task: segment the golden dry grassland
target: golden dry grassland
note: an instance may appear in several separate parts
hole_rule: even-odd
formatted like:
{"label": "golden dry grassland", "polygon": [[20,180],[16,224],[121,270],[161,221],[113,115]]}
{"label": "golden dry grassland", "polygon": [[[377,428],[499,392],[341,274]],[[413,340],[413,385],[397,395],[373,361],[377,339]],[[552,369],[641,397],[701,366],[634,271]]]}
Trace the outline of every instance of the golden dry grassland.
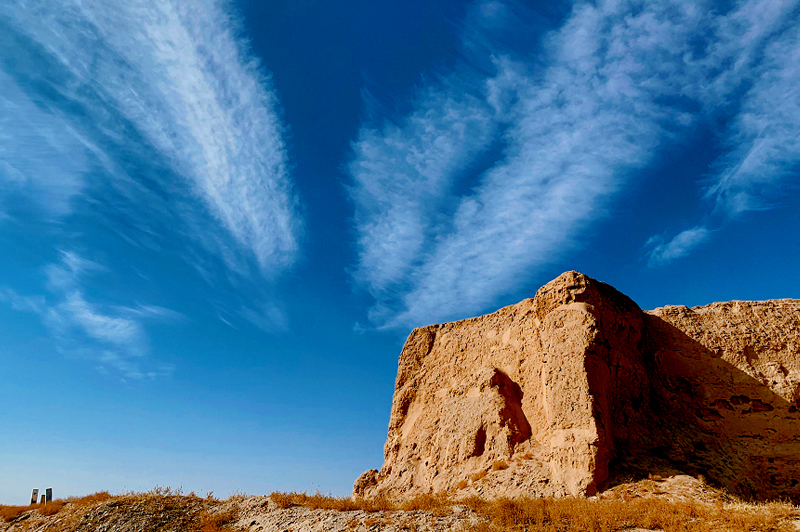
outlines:
{"label": "golden dry grassland", "polygon": [[487,519],[486,523],[476,529],[488,532],[493,531],[578,532],[610,532],[633,529],[660,530],[667,532],[743,532],[794,531],[799,530],[795,523],[800,524],[800,509],[789,503],[778,502],[767,503],[671,501],[660,498],[639,498],[631,500],[614,500],[575,498],[548,499],[544,498],[525,498],[489,500],[477,497],[452,499],[444,495],[426,495],[400,502],[393,502],[386,499],[358,499],[294,493],[272,493],[269,498],[281,508],[302,506],[313,509],[348,511],[353,510],[374,511],[421,511],[436,515],[448,515],[456,505],[466,506]]}
{"label": "golden dry grassland", "polygon": [[[318,494],[274,492],[268,497],[280,510],[295,507],[333,511],[384,512],[375,516],[374,523],[380,525],[386,512],[424,512],[433,516],[449,515],[456,509],[470,509],[483,519],[471,528],[479,532],[522,531],[541,532],[613,532],[633,529],[656,530],[667,532],[779,532],[800,530],[800,508],[784,502],[760,503],[746,503],[729,497],[723,501],[669,500],[663,497],[609,498],[564,498],[560,499],[526,498],[488,500],[477,497],[456,499],[445,495],[424,495],[400,502],[387,499],[355,499]],[[119,520],[134,519],[147,520],[142,530],[185,530],[189,532],[228,532],[235,529],[239,503],[246,498],[240,495],[221,501],[210,496],[203,498],[162,488],[157,488],[149,492],[114,495],[104,492],[52,501],[45,506],[0,506],[0,518],[7,523],[25,520],[27,512],[34,510],[43,516],[60,516],[48,521],[47,530],[54,532],[88,529],[98,525],[110,515]]]}
{"label": "golden dry grassland", "polygon": [[31,510],[38,510],[42,515],[49,516],[54,515],[61,511],[65,505],[71,504],[77,507],[81,507],[90,506],[95,504],[112,498],[111,493],[104,491],[80,497],[71,497],[63,499],[57,499],[45,504],[34,504],[26,506],[8,506],[0,505],[0,519],[8,522],[17,519],[25,513]]}
{"label": "golden dry grassland", "polygon": [[45,504],[37,504],[26,506],[8,506],[0,505],[0,520],[10,523],[19,519],[33,509],[44,517],[57,516],[64,517],[46,528],[54,532],[78,530],[91,526],[91,519],[87,520],[86,516],[91,515],[90,508],[105,504],[112,513],[116,508],[119,513],[135,511],[130,518],[148,522],[148,529],[159,530],[159,519],[170,529],[175,528],[189,532],[231,532],[230,524],[236,520],[236,512],[232,507],[219,512],[214,509],[223,502],[213,498],[213,493],[205,498],[201,498],[192,493],[185,495],[179,490],[157,487],[149,492],[131,492],[119,495],[111,495],[108,491],[99,492],[81,497],[72,497],[57,499]]}

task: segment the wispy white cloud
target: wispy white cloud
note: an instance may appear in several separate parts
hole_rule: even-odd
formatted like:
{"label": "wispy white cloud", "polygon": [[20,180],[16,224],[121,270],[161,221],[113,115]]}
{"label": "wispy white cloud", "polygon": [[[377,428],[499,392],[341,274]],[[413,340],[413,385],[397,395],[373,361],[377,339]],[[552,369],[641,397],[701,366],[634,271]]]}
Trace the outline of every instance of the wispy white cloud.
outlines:
{"label": "wispy white cloud", "polygon": [[[46,214],[56,247],[76,247],[71,235],[79,235],[79,247],[91,249],[110,232],[139,252],[156,252],[167,261],[179,256],[204,277],[214,297],[234,300],[219,304],[238,314],[242,298],[254,307],[266,300],[273,280],[297,260],[302,223],[293,187],[278,99],[269,78],[250,51],[236,20],[235,7],[227,0],[176,1],[172,0],[12,0],[0,3],[0,209],[4,222]],[[70,289],[74,297],[65,297],[55,319],[68,315],[70,327],[83,322],[82,336],[96,341],[101,334],[138,335],[134,324],[146,319],[181,320],[164,309],[133,304],[120,308],[87,301],[79,287],[67,287],[75,272],[64,262],[48,268],[48,289],[54,293]],[[263,329],[269,316],[276,316],[275,328],[285,327],[285,316],[267,313],[260,316]],[[113,260],[126,261],[115,252]]]}
{"label": "wispy white cloud", "polygon": [[[437,173],[438,187],[415,188],[427,179],[413,167],[396,181],[391,151],[394,146],[413,145],[425,162],[434,158],[435,146],[453,127],[423,106],[416,111],[423,125],[398,130],[387,128],[360,138],[351,170],[357,189],[373,189],[372,224],[364,223],[365,201],[354,194],[360,251],[360,272],[376,270],[372,262],[389,263],[400,273],[394,293],[385,293],[385,278],[361,275],[362,282],[378,299],[371,318],[380,325],[413,325],[477,312],[524,280],[525,273],[548,262],[587,222],[597,216],[607,198],[620,188],[631,172],[647,163],[663,137],[693,121],[689,114],[660,105],[657,100],[685,83],[685,74],[677,67],[688,48],[688,40],[701,15],[691,8],[655,2],[652,8],[634,15],[625,3],[606,3],[595,6],[580,3],[561,29],[546,38],[544,60],[550,66],[540,72],[522,61],[497,56],[494,76],[453,81],[446,99],[454,101],[469,87],[479,87],[481,102],[471,107],[490,109],[482,129],[468,128],[449,160],[461,161]],[[470,190],[450,199],[451,211],[435,208],[458,183],[478,150],[495,140],[503,146],[492,167],[480,175]],[[385,245],[408,233],[417,235],[417,246],[401,256]],[[404,217],[389,214],[403,203],[415,206]],[[373,229],[389,219],[387,234],[375,234]],[[384,167],[379,178],[362,168]],[[432,132],[429,138],[419,137],[418,129]]]}
{"label": "wispy white cloud", "polygon": [[648,263],[651,267],[663,265],[672,261],[686,256],[696,248],[706,242],[710,236],[711,232],[705,227],[697,226],[679,233],[669,241],[665,242],[662,236],[653,236],[647,243],[646,247],[650,248],[648,252]]}
{"label": "wispy white cloud", "polygon": [[792,0],[773,1],[742,1],[729,13],[715,21],[715,39],[709,55],[703,61],[708,75],[698,96],[707,107],[734,108],[733,116],[720,136],[724,152],[712,165],[704,194],[708,207],[702,226],[693,227],[677,234],[669,243],[660,242],[661,236],[655,235],[647,245],[659,244],[648,252],[648,265],[652,267],[662,266],[674,260],[688,256],[692,250],[707,240],[711,234],[704,226],[711,224],[720,228],[730,219],[752,210],[770,208],[783,190],[800,174],[800,89],[797,84],[800,74],[800,2]]}
{"label": "wispy white cloud", "polygon": [[132,307],[122,306],[112,306],[111,309],[116,313],[121,316],[133,318],[153,318],[161,321],[178,323],[188,320],[185,315],[167,308],[155,305],[144,305],[138,304]]}
{"label": "wispy white cloud", "polygon": [[[615,193],[635,178],[665,143],[673,141],[739,98],[738,92],[753,78],[753,65],[761,63],[766,39],[783,30],[796,2],[741,1],[728,14],[720,14],[713,2],[665,1],[644,2],[612,1],[577,3],[560,28],[545,37],[541,51],[532,44],[530,52],[487,47],[495,65],[495,73],[488,76],[478,71],[447,77],[448,82],[429,88],[404,123],[362,129],[351,165],[359,254],[356,280],[376,298],[370,317],[379,326],[411,326],[485,311],[501,295],[522,286],[536,270],[570,247],[583,229],[604,213]],[[710,235],[697,226],[651,252],[652,263],[678,257]],[[480,128],[468,126],[454,149],[443,156],[438,144],[451,145],[458,134],[444,112],[452,107],[462,114],[475,109],[485,109]],[[483,150],[500,142],[489,169],[472,178],[475,183],[465,191],[460,184]],[[486,26],[497,26],[496,18],[482,24],[480,13],[497,13],[497,2],[479,2],[465,34],[472,39]],[[417,165],[405,164],[403,152],[418,157]],[[434,168],[434,179],[419,169]]]}
{"label": "wispy white cloud", "polygon": [[800,23],[795,22],[783,30],[780,36],[764,44],[763,57],[749,75],[753,86],[744,94],[738,113],[727,130],[724,142],[726,151],[714,166],[717,170],[706,195],[713,200],[715,209],[729,216],[734,216],[750,210],[768,207],[770,201],[790,177],[797,177],[800,173],[800,90],[797,85],[800,78]]}
{"label": "wispy white cloud", "polygon": [[[268,333],[282,332],[288,330],[288,319],[285,313],[280,308],[270,303],[266,303],[257,308],[253,308],[249,306],[243,306],[239,309],[238,314],[254,326]],[[230,322],[226,320],[220,315],[221,321],[232,327]]]}
{"label": "wispy white cloud", "polygon": [[94,272],[101,272],[105,270],[100,264],[87,260],[72,252],[62,252],[59,262],[46,266],[45,271],[49,292],[48,296],[24,296],[9,288],[0,288],[0,301],[10,305],[15,310],[37,314],[58,344],[58,348],[67,353],[89,359],[102,368],[115,370],[125,377],[134,379],[153,378],[169,373],[171,369],[169,365],[151,363],[145,359],[149,351],[149,342],[145,327],[145,322],[171,322],[181,318],[181,314],[162,307],[144,305],[135,307],[113,306],[92,302],[86,297],[81,284],[82,278]]}
{"label": "wispy white cloud", "polygon": [[466,172],[475,153],[486,149],[496,125],[492,119],[496,109],[471,94],[463,94],[463,87],[449,87],[428,91],[420,96],[417,110],[398,124],[386,123],[380,128],[364,128],[354,146],[355,155],[349,170],[357,178],[350,192],[357,205],[356,217],[361,254],[357,277],[375,290],[387,290],[405,278],[413,268],[428,239],[433,236],[437,213],[447,205],[453,184],[459,173]]}
{"label": "wispy white cloud", "polygon": [[704,68],[703,77],[698,79],[696,84],[686,89],[696,97],[710,106],[735,104],[737,90],[741,89],[742,83],[755,78],[757,67],[761,60],[766,42],[782,32],[791,31],[791,27],[796,25],[797,10],[799,5],[797,0],[739,0],[731,4],[730,10],[724,13],[718,13],[719,6],[709,6],[709,35],[698,35],[706,49],[706,54],[696,58],[696,62]]}
{"label": "wispy white cloud", "polygon": [[[44,201],[57,213],[69,211],[69,202],[85,184],[85,173],[98,167],[114,177],[128,198],[157,186],[157,201],[165,193],[174,196],[167,208],[188,226],[204,228],[190,236],[207,240],[208,224],[197,223],[198,212],[178,191],[188,187],[239,247],[251,252],[264,274],[271,275],[291,265],[297,255],[300,224],[292,188],[277,99],[262,71],[240,38],[228,3],[222,0],[187,2],[160,0],[69,0],[65,2],[11,0],[0,5],[0,33],[4,33],[3,47],[17,54],[16,66],[0,75],[0,137],[6,140],[0,148],[0,178],[19,189],[22,183],[32,183],[51,196]],[[141,166],[154,165],[147,178],[159,181],[155,184],[140,179]],[[184,185],[174,181],[174,174],[185,178]],[[165,163],[171,174],[158,167]],[[133,154],[118,150],[139,150]]]}
{"label": "wispy white cloud", "polygon": [[62,215],[70,212],[70,199],[80,192],[83,186],[83,175],[87,170],[88,164],[84,146],[74,135],[68,119],[55,110],[42,109],[22,90],[11,76],[0,70],[0,209],[5,201],[17,194],[33,198],[40,208],[46,209],[50,215]]}

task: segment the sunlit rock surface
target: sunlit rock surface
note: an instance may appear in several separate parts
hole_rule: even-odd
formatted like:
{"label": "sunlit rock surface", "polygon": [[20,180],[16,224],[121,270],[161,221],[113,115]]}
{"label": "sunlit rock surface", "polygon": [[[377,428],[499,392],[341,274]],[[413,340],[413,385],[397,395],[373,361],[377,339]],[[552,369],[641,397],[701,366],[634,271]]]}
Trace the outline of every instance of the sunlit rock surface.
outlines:
{"label": "sunlit rock surface", "polygon": [[353,493],[358,497],[385,496],[399,498],[430,492],[450,491],[465,495],[591,495],[613,483],[614,471],[685,472],[700,474],[734,492],[753,498],[800,497],[800,414],[797,407],[800,384],[800,300],[719,303],[691,309],[671,306],[644,313],[633,301],[610,286],[576,272],[566,272],[540,289],[534,297],[482,317],[414,329],[401,353],[382,469],[368,471],[357,480]]}

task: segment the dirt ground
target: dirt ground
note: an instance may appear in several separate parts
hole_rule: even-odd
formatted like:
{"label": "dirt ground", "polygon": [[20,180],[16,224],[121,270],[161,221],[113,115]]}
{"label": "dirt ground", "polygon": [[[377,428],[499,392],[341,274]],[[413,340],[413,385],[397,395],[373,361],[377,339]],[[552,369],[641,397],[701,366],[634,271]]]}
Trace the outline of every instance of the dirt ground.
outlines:
{"label": "dirt ground", "polygon": [[426,496],[407,501],[364,500],[292,493],[275,493],[264,496],[239,495],[223,500],[179,493],[166,489],[118,495],[104,493],[52,502],[46,506],[18,507],[0,506],[0,532],[225,532],[240,531],[263,532],[304,532],[321,531],[372,532],[504,531],[589,532],[649,532],[800,531],[800,507],[784,502],[748,503],[707,485],[702,480],[685,475],[675,475],[667,478],[653,477],[635,482],[621,483],[595,497],[588,498],[542,499],[523,498],[490,500],[475,498],[455,500],[444,495]]}

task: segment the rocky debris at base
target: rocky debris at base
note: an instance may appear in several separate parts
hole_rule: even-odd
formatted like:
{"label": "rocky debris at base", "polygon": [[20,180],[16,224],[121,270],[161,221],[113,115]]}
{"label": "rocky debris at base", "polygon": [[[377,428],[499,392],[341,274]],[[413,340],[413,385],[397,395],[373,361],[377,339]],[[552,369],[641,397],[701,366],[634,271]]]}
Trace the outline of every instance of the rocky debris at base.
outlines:
{"label": "rocky debris at base", "polygon": [[621,483],[599,494],[597,498],[605,500],[621,500],[625,501],[637,498],[657,497],[672,502],[700,502],[710,504],[720,504],[729,503],[736,499],[723,490],[712,488],[697,478],[687,475],[679,474],[664,478],[658,476],[634,482],[627,482]]}
{"label": "rocky debris at base", "polygon": [[0,532],[142,532],[147,531],[170,532],[200,532],[204,523],[209,521],[211,517],[226,512],[231,512],[236,501],[223,502],[191,496],[157,493],[159,494],[129,494],[112,497],[102,502],[87,505],[54,501],[62,507],[53,515],[43,515],[39,509],[29,510],[18,517],[7,522],[0,521]]}
{"label": "rocky debris at base", "polygon": [[[313,509],[300,506],[280,508],[266,496],[239,497],[223,502],[184,496],[158,496],[130,497],[122,496],[113,500],[86,507],[71,507],[67,505],[55,515],[44,516],[37,510],[32,510],[9,522],[0,521],[0,532],[227,532],[236,531],[259,532],[320,532],[327,531],[366,532],[379,530],[387,532],[435,532],[475,530],[479,525],[488,523],[487,519],[479,516],[466,506],[454,506],[446,512],[431,513],[420,511],[370,511],[356,510],[346,511]],[[204,525],[209,516],[232,511],[235,518],[216,527]]]}
{"label": "rocky debris at base", "polygon": [[378,512],[323,510],[300,507],[280,509],[266,496],[247,498],[240,506],[240,516],[235,525],[235,529],[251,532],[271,532],[275,531],[298,532],[347,531],[358,532],[379,530],[387,532],[413,531],[430,532],[472,530],[481,523],[488,523],[487,519],[479,517],[475,512],[464,506],[455,506],[448,515],[434,515],[420,511],[379,511]]}

